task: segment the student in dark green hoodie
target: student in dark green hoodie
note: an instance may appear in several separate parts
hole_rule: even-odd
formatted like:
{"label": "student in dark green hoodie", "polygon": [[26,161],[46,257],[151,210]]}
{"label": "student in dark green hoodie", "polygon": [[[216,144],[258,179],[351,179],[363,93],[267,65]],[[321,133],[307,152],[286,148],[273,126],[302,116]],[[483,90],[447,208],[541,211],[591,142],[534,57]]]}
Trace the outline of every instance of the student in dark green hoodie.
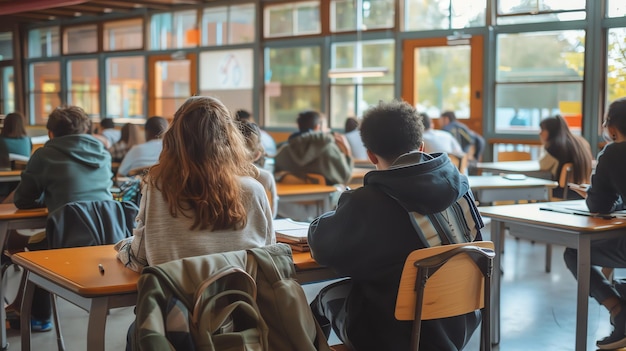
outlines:
{"label": "student in dark green hoodie", "polygon": [[[70,202],[91,200],[95,201],[112,199],[110,188],[112,184],[111,159],[110,155],[101,142],[87,134],[89,119],[82,108],[74,106],[56,108],[49,116],[47,126],[50,139],[45,145],[34,152],[21,175],[21,181],[14,193],[14,204],[19,208],[24,209],[40,207],[47,207],[50,213]],[[33,300],[31,326],[33,331],[46,331],[51,329],[50,318],[51,314],[50,297],[45,290],[37,289]],[[45,240],[35,243],[29,243],[29,249],[46,249]]]}

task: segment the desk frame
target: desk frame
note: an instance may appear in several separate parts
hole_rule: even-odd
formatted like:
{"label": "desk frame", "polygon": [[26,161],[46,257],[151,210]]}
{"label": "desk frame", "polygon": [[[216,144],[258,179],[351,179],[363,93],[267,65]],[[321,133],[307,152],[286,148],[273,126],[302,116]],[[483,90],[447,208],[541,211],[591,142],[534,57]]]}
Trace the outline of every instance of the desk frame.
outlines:
{"label": "desk frame", "polygon": [[[317,213],[322,214],[331,210],[330,199],[330,195],[338,190],[335,187],[331,186],[312,184],[277,184],[277,193],[279,197],[279,202],[293,203],[304,202],[315,202],[317,207]],[[293,189],[304,189],[300,191],[293,191]],[[312,187],[308,191],[306,187]]]}
{"label": "desk frame", "polygon": [[[515,232],[516,237],[570,247],[578,250],[577,270],[578,272],[577,287],[576,332],[575,351],[586,351],[588,323],[588,307],[590,276],[590,249],[591,241],[620,237],[624,235],[624,227],[603,231],[589,231],[582,228],[578,230],[551,227],[545,224],[533,223],[519,219],[503,219],[492,217],[492,233],[491,237],[494,244],[495,252],[501,253],[504,243],[505,227]],[[492,323],[491,340],[492,344],[498,344],[500,340],[500,307],[501,277],[499,273],[495,273],[492,277],[492,300],[491,319]],[[502,260],[501,255],[497,254],[494,259],[494,271],[500,273],[502,266]],[[484,215],[489,218],[489,213]]]}

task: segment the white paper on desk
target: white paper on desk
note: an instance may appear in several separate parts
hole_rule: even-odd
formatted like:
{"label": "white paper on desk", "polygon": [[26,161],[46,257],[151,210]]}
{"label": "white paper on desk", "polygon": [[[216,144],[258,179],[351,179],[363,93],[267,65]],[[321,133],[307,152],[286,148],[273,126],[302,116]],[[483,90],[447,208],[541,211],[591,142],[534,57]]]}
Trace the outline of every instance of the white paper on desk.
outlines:
{"label": "white paper on desk", "polygon": [[[583,202],[577,204],[564,204],[552,203],[545,206],[552,209],[557,210],[561,210],[561,212],[591,216],[598,215],[597,213],[593,213],[589,211],[587,205]],[[619,210],[605,215],[611,216],[618,218],[626,218],[626,210]],[[604,215],[606,214],[599,214]]]}
{"label": "white paper on desk", "polygon": [[277,239],[285,239],[292,242],[305,243],[308,241],[308,235],[309,223],[305,222],[300,222],[294,221],[290,219],[278,219],[273,221],[273,224]]}

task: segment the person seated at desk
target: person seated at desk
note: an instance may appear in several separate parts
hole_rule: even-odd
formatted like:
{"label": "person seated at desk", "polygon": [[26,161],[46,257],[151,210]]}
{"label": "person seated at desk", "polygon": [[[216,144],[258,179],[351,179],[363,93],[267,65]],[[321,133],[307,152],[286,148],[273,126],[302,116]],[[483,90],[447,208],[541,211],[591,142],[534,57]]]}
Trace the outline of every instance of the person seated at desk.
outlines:
{"label": "person seated at desk", "polygon": [[152,116],[146,122],[144,127],[146,143],[134,145],[127,153],[120,164],[117,173],[118,177],[128,176],[130,171],[149,167],[157,163],[162,149],[162,136],[169,126],[167,120],[162,117],[156,116]]}
{"label": "person seated at desk", "polygon": [[[441,212],[464,201],[469,212],[461,211],[454,222],[468,230],[467,235],[475,240],[482,240],[480,230],[483,225],[473,200],[467,178],[458,171],[445,154],[427,154],[422,152],[422,121],[414,107],[405,102],[393,101],[388,103],[382,102],[366,111],[361,124],[361,135],[369,157],[377,169],[366,174],[363,187],[342,193],[336,210],[324,214],[313,221],[309,227],[308,241],[313,258],[321,265],[334,269],[340,275],[352,278],[324,287],[310,305],[321,326],[329,333],[329,323],[342,341],[357,350],[409,350],[412,322],[395,320],[394,314],[397,292],[405,260],[411,251],[437,244],[417,232],[408,210],[425,215]],[[420,350],[434,351],[461,350],[467,343],[480,322],[479,311],[462,316],[422,322]]]}
{"label": "person seated at desk", "polygon": [[195,96],[188,99],[175,113],[171,128],[163,136],[163,149],[157,164],[152,167],[146,178],[142,191],[137,227],[134,231],[134,236],[116,244],[117,257],[129,268],[140,273],[145,266],[158,264],[181,258],[264,246],[275,243],[271,209],[263,186],[254,179],[258,174],[257,168],[250,162],[244,139],[226,107],[218,99],[202,96]]}
{"label": "person seated at desk", "polygon": [[97,134],[101,135],[107,139],[109,147],[113,145],[119,141],[121,137],[121,131],[115,128],[114,122],[112,118],[105,118],[100,121],[100,127]]}
{"label": "person seated at desk", "polygon": [[444,111],[439,118],[442,125],[442,129],[452,134],[460,144],[464,153],[468,154],[473,146],[473,152],[468,155],[471,162],[480,162],[485,148],[485,141],[483,137],[474,131],[470,130],[468,126],[458,121],[454,111]]}
{"label": "person seated at desk", "polygon": [[[69,202],[93,200],[93,201],[110,200],[112,196],[109,190],[112,184],[111,177],[111,158],[101,142],[87,134],[89,126],[89,118],[82,108],[75,106],[57,107],[50,115],[46,125],[50,139],[45,145],[34,152],[21,175],[21,180],[14,193],[14,203],[17,208],[23,209],[47,207],[50,214]],[[44,290],[37,288],[33,299],[31,325],[33,331],[46,331],[51,329],[51,309],[49,293]],[[38,235],[31,238],[28,246],[29,250],[47,249],[46,235]]]}
{"label": "person seated at desk", "polygon": [[5,143],[8,153],[20,155],[28,158],[31,154],[32,147],[32,143],[26,132],[24,124],[24,115],[14,112],[6,115],[3,124],[2,130],[0,133],[0,141]]}
{"label": "person seated at desk", "polygon": [[[276,143],[273,138],[268,132],[264,130],[259,128],[260,132],[260,138],[265,152],[264,156],[270,157],[274,157],[276,155],[277,149]],[[235,113],[237,121],[245,121],[251,123],[255,123],[254,118],[251,113],[245,110],[241,109]]]}
{"label": "person seated at desk", "polygon": [[[626,164],[624,160],[626,153],[626,98],[620,98],[610,104],[604,122],[604,127],[608,129],[609,134],[613,142],[605,146],[598,156],[598,161],[586,195],[586,203],[590,212],[608,213],[626,208],[623,201],[626,196]],[[626,346],[626,281],[616,281],[614,285],[602,274],[601,267],[614,268],[626,268],[626,236],[613,239],[592,241],[590,255],[591,264],[590,277],[590,295],[609,311],[613,331],[609,336],[597,341],[597,348],[603,350],[610,350],[619,349]],[[565,263],[569,270],[577,277],[577,249],[566,248],[564,254]]]}
{"label": "person seated at desk", "polygon": [[[577,184],[588,183],[592,168],[592,155],[589,143],[584,138],[572,134],[564,119],[559,115],[556,116],[543,119],[540,123],[541,132],[539,136],[544,148],[544,154],[540,160],[540,171],[548,171],[552,176],[552,180],[558,180],[560,176],[562,166],[566,163],[573,163],[572,178],[572,182]],[[564,189],[561,187],[556,187],[553,191],[553,196],[562,198]],[[568,199],[581,199],[580,195],[573,191],[568,192]]]}
{"label": "person seated at desk", "polygon": [[140,126],[132,123],[126,123],[121,129],[121,136],[119,141],[114,144],[108,149],[111,154],[112,162],[121,162],[127,153],[132,147],[136,145],[145,143],[145,137],[144,133],[140,130]]}
{"label": "person seated at desk", "polygon": [[429,116],[425,113],[419,113],[423,120],[424,130],[423,136],[424,148],[425,153],[443,152],[461,157],[463,157],[464,152],[458,142],[451,133],[444,131],[431,128],[433,127]]}
{"label": "person seated at desk", "polygon": [[352,157],[356,160],[367,160],[367,155],[366,150],[361,139],[359,128],[359,121],[355,118],[351,117],[346,119],[344,131],[352,153]]}

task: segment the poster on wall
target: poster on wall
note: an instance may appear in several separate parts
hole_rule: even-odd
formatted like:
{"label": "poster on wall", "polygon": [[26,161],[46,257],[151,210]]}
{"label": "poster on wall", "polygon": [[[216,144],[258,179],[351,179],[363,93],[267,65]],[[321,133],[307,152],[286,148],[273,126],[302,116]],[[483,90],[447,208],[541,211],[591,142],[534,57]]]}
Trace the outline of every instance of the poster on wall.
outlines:
{"label": "poster on wall", "polygon": [[200,90],[229,90],[252,89],[253,83],[252,75],[253,71],[253,49],[242,49],[240,50],[218,51],[204,52],[200,54]]}

